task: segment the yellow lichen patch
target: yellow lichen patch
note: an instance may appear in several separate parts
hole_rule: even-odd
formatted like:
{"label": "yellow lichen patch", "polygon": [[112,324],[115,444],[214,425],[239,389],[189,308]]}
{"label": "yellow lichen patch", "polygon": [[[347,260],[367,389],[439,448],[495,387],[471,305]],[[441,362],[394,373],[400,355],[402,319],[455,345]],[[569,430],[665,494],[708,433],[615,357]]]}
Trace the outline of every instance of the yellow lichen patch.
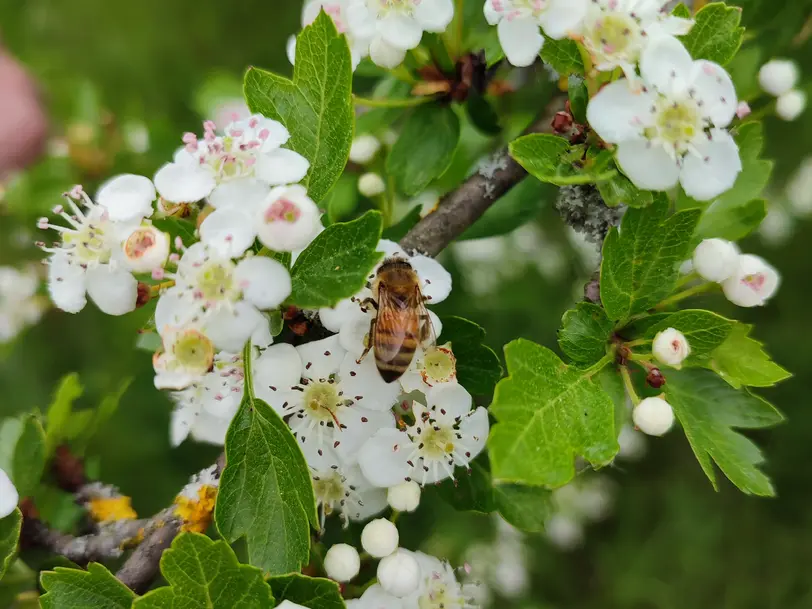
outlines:
{"label": "yellow lichen patch", "polygon": [[175,501],[175,514],[183,520],[182,531],[188,531],[201,533],[205,533],[211,522],[216,500],[217,488],[209,485],[203,485],[198,491],[198,497],[191,499],[182,495],[178,495]]}
{"label": "yellow lichen patch", "polygon": [[100,523],[134,519],[137,519],[137,514],[132,507],[130,497],[124,496],[117,496],[115,497],[98,497],[90,499],[87,505],[88,512],[95,521]]}

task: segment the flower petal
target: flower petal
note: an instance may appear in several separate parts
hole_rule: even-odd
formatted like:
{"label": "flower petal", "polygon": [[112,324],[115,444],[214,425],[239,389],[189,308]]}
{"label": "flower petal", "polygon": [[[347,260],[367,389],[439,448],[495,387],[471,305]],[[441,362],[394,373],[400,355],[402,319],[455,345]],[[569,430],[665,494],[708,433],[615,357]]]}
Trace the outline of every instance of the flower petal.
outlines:
{"label": "flower petal", "polygon": [[398,382],[388,383],[381,378],[375,363],[374,354],[370,352],[359,364],[355,355],[348,353],[342,363],[339,371],[342,389],[346,395],[352,398],[362,397],[357,404],[371,410],[382,411],[389,410],[396,402],[402,390]]}
{"label": "flower petal", "polygon": [[360,402],[354,406],[342,410],[340,417],[341,429],[334,435],[338,445],[334,449],[339,458],[346,464],[356,464],[358,457],[358,451],[365,442],[381,429],[390,428],[395,429],[395,420],[391,411],[378,412],[357,406]]}
{"label": "flower petal", "polygon": [[303,372],[302,361],[296,348],[288,343],[275,344],[268,348],[258,357],[253,361],[254,386],[258,397],[270,403],[272,395],[279,392],[288,390],[292,387],[300,383]]}
{"label": "flower petal", "polygon": [[377,27],[378,32],[385,42],[397,49],[408,50],[415,48],[419,45],[423,34],[423,30],[415,19],[398,11],[391,11],[381,19],[378,20]]}
{"label": "flower petal", "polygon": [[580,25],[586,14],[588,6],[588,0],[549,0],[547,7],[539,15],[538,20],[547,36],[554,39],[561,39],[579,31]]}
{"label": "flower petal", "polygon": [[110,315],[119,316],[133,311],[136,306],[138,282],[129,271],[122,269],[112,270],[109,265],[101,265],[94,268],[88,269],[86,277],[88,294],[100,310]]}
{"label": "flower petal", "polygon": [[240,352],[257,328],[265,319],[254,306],[244,301],[240,301],[235,304],[232,309],[222,308],[215,312],[209,313],[204,322],[204,331],[206,335],[218,349],[236,353]]}
{"label": "flower petal", "polygon": [[[200,409],[193,406],[187,402],[179,403],[171,413],[170,426],[170,443],[172,447],[178,447],[188,436],[192,427],[196,420]],[[173,395],[183,395],[183,393]],[[190,389],[189,391],[194,391],[194,389]]]}
{"label": "flower petal", "polygon": [[260,180],[252,178],[247,178],[228,181],[217,186],[208,197],[208,203],[217,209],[234,208],[247,213],[252,213],[267,196],[270,191],[268,184]]}
{"label": "flower petal", "polygon": [[96,202],[107,209],[110,219],[115,222],[122,221],[129,221],[150,216],[153,210],[152,203],[156,198],[156,191],[152,182],[147,177],[131,174],[123,174],[114,177],[103,184],[99,189],[96,196]]}
{"label": "flower petal", "polygon": [[262,256],[255,256],[242,260],[237,266],[234,273],[234,278],[242,288],[244,298],[258,308],[263,310],[277,307],[290,295],[292,287],[290,274],[285,266],[273,259]]}
{"label": "flower petal", "polygon": [[374,486],[386,488],[402,483],[409,476],[411,469],[407,462],[412,446],[407,433],[394,429],[381,429],[361,447],[358,456],[358,463],[365,478]]}
{"label": "flower petal", "polygon": [[393,69],[400,65],[405,60],[406,51],[402,49],[393,46],[387,42],[380,36],[376,36],[372,41],[369,49],[370,53],[370,57],[377,66],[388,69]]}
{"label": "flower petal", "polygon": [[735,87],[729,74],[719,65],[713,62],[702,60],[694,62],[691,81],[696,98],[702,102],[701,109],[704,115],[710,119],[716,127],[725,127],[730,124],[736,114],[738,103]]}
{"label": "flower petal", "polygon": [[355,317],[355,313],[360,307],[349,298],[341,301],[334,307],[330,308],[323,307],[319,309],[319,319],[324,327],[331,332],[340,332],[343,325],[351,320]]}
{"label": "flower petal", "polygon": [[[470,462],[484,449],[488,438],[489,430],[489,421],[487,411],[484,407],[478,407],[471,415],[467,417],[461,422],[459,430],[463,436],[464,448],[466,452],[465,458]],[[458,464],[467,466],[467,462]],[[470,452],[470,457],[466,454]]]}
{"label": "flower petal", "polygon": [[303,376],[313,379],[327,379],[333,374],[338,372],[346,352],[341,346],[337,334],[324,339],[300,345],[296,347],[304,367]]}
{"label": "flower petal", "polygon": [[542,47],[544,39],[540,32],[539,25],[536,20],[528,17],[511,19],[505,18],[500,21],[497,27],[498,37],[501,45],[510,64],[519,67],[526,67],[532,65],[536,60]]}
{"label": "flower petal", "polygon": [[85,270],[79,265],[70,264],[66,256],[56,254],[49,260],[48,273],[48,289],[51,300],[60,309],[69,313],[77,313],[83,309],[86,303],[86,283]]}
{"label": "flower petal", "polygon": [[473,403],[472,396],[463,386],[456,383],[446,383],[446,384],[435,386],[426,391],[426,397],[428,402],[428,406],[436,411],[438,418],[445,420],[452,421],[457,418],[464,417],[469,414]]}
{"label": "flower petal", "polygon": [[163,333],[167,327],[178,327],[184,325],[190,321],[199,311],[198,307],[190,306],[189,300],[183,298],[183,291],[177,287],[172,287],[161,294],[157,303],[154,316],[156,329],[159,333]]}
{"label": "flower petal", "polygon": [[454,5],[452,0],[422,0],[414,7],[414,17],[426,32],[443,33],[454,18]]}
{"label": "flower petal", "polygon": [[297,152],[283,148],[279,148],[258,156],[255,168],[255,175],[261,180],[273,186],[297,183],[305,177],[310,166],[310,162]]}
{"label": "flower petal", "polygon": [[158,192],[165,200],[175,203],[191,203],[201,200],[209,195],[216,186],[215,178],[212,172],[204,167],[175,163],[167,163],[157,171],[154,177],[154,183]]}
{"label": "flower petal", "polygon": [[363,313],[356,303],[352,317],[341,326],[339,333],[339,340],[342,347],[351,355],[357,359],[364,353],[367,338],[373,317],[371,312]]}
{"label": "flower petal", "polygon": [[701,138],[695,143],[695,147],[700,156],[690,153],[684,157],[682,169],[680,175],[680,181],[686,194],[700,201],[705,201],[713,199],[731,188],[735,182],[742,169],[742,165],[737,144],[727,131],[719,129],[713,129],[710,134],[712,139]]}
{"label": "flower petal", "polygon": [[14,485],[4,470],[0,469],[0,518],[4,518],[12,513],[16,509],[19,499],[18,493]]}
{"label": "flower petal", "polygon": [[224,445],[226,435],[231,419],[215,417],[205,412],[201,412],[198,416],[191,430],[191,437],[196,441],[220,446]]}
{"label": "flower petal", "polygon": [[216,209],[204,219],[199,228],[201,242],[222,256],[228,258],[235,258],[241,256],[255,241],[256,235],[251,217],[233,208]]}
{"label": "flower petal", "polygon": [[688,52],[679,40],[671,36],[662,36],[651,41],[641,55],[640,62],[641,75],[646,83],[655,87],[665,95],[682,93],[687,89],[691,81],[693,66],[693,60]]}
{"label": "flower petal", "polygon": [[409,263],[418,275],[421,281],[421,291],[429,304],[433,304],[441,302],[446,299],[451,292],[452,286],[452,279],[450,274],[440,263],[433,259],[426,256],[418,255],[410,258]]}
{"label": "flower petal", "polygon": [[622,78],[605,86],[590,101],[587,107],[587,118],[590,125],[604,141],[611,143],[618,143],[629,140],[640,139],[642,131],[651,121],[651,109],[653,102],[653,97],[650,93],[633,91],[628,80]]}
{"label": "flower petal", "polygon": [[647,140],[624,141],[618,145],[616,158],[622,170],[637,187],[643,189],[660,191],[669,189],[676,185],[680,171],[675,160],[671,158],[662,146],[652,145]]}

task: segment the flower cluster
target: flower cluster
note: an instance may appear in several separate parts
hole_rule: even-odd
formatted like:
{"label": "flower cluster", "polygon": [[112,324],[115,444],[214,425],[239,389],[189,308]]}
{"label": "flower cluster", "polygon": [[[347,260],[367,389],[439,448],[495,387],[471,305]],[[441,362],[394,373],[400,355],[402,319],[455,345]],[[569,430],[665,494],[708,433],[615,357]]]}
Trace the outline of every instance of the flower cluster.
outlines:
{"label": "flower cluster", "polygon": [[771,59],[760,68],[758,76],[761,88],[767,93],[777,98],[775,108],[777,116],[786,121],[794,121],[802,114],[806,107],[807,97],[803,90],[796,88],[799,77],[799,67],[794,61],[785,59]]}
{"label": "flower cluster", "polygon": [[692,260],[693,269],[705,280],[721,284],[722,289],[727,299],[738,306],[745,307],[762,306],[774,295],[780,284],[780,276],[777,270],[759,256],[741,253],[735,243],[722,239],[715,238],[702,241],[695,249]]}
{"label": "flower cluster", "polygon": [[[375,64],[385,68],[394,68],[404,60],[406,53],[420,44],[424,32],[442,33],[454,18],[454,4],[452,0],[389,0],[385,1],[353,0],[307,0],[302,11],[302,27],[307,26],[315,20],[321,10],[331,17],[338,31],[346,35],[351,51],[353,69],[365,57],[369,56]],[[295,63],[296,38],[288,40],[288,56],[291,62]]]}

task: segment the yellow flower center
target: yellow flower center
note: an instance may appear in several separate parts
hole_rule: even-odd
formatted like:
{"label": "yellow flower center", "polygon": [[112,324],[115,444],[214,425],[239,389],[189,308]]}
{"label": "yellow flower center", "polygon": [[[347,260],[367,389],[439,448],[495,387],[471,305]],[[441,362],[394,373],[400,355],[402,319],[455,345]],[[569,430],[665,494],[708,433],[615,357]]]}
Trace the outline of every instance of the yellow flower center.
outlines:
{"label": "yellow flower center", "polygon": [[420,439],[423,445],[421,453],[424,458],[435,460],[445,459],[449,454],[453,453],[455,446],[455,435],[453,429],[449,427],[441,427],[437,429],[432,426],[425,430]]}
{"label": "yellow flower center", "polygon": [[184,368],[206,372],[211,369],[214,361],[214,347],[210,339],[201,332],[194,330],[186,330],[178,337],[172,347],[172,352],[176,361],[179,366]]}
{"label": "yellow flower center", "polygon": [[321,473],[313,477],[314,492],[317,500],[323,504],[326,516],[330,514],[336,505],[339,505],[345,498],[345,493],[343,483],[343,478],[338,472],[331,472],[323,475]]}
{"label": "yellow flower center", "polygon": [[451,349],[445,346],[439,347],[431,347],[425,353],[423,360],[423,369],[421,372],[422,379],[430,386],[440,383],[445,383],[451,381],[456,375],[456,359]]}
{"label": "yellow flower center", "polygon": [[703,130],[701,117],[696,103],[689,99],[678,102],[672,102],[664,99],[658,110],[655,123],[656,127],[652,128],[661,139],[670,144],[676,149],[681,152],[685,151],[687,147]]}
{"label": "yellow flower center", "polygon": [[[619,13],[610,13],[594,21],[593,27],[588,29],[584,39],[592,52],[597,64],[605,63],[626,55],[630,51],[637,50],[637,44],[640,34],[640,29],[636,21],[630,15]],[[637,57],[626,57],[626,59],[635,60]]]}
{"label": "yellow flower center", "polygon": [[337,423],[337,415],[344,406],[344,401],[334,384],[327,382],[313,382],[306,386],[304,394],[304,407],[308,415],[313,418],[320,421]]}
{"label": "yellow flower center", "polygon": [[229,265],[211,262],[203,265],[198,272],[197,279],[197,285],[205,302],[219,302],[224,300],[236,298],[238,293],[233,276],[233,267]]}

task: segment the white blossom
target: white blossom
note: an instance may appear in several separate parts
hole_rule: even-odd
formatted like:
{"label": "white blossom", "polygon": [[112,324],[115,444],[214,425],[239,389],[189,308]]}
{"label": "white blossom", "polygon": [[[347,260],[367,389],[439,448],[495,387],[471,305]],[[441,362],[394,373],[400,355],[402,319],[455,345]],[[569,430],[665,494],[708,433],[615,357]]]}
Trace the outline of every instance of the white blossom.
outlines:
{"label": "white blossom", "polygon": [[36,294],[39,284],[39,278],[33,268],[16,269],[12,267],[0,266],[0,344],[11,341],[24,329],[28,326],[36,323],[40,318],[44,310],[43,299]]}
{"label": "white blossom", "polygon": [[644,399],[634,407],[633,414],[633,420],[637,428],[647,435],[659,436],[663,435],[670,430],[674,422],[674,415],[672,407],[661,397],[650,397]]}
{"label": "white blossom", "polygon": [[578,32],[589,5],[589,0],[485,0],[484,13],[489,24],[497,26],[498,38],[508,60],[512,65],[522,67],[531,65],[536,60],[545,40],[539,30],[540,26],[546,35],[554,39],[561,39]]}
{"label": "white blossom", "polygon": [[590,100],[587,110],[588,122],[605,141],[617,145],[616,158],[620,167],[635,185],[642,189],[661,191],[671,189],[679,182],[688,195],[701,201],[710,200],[732,187],[742,167],[737,144],[725,129],[735,116],[737,105],[736,93],[729,75],[717,64],[703,60],[694,61],[686,49],[675,37],[661,36],[643,51],[640,62],[643,90],[632,89],[625,78],[609,84]]}
{"label": "white blossom", "polygon": [[454,17],[454,0],[398,0],[394,2],[386,2],[363,0],[347,0],[347,21],[352,38],[368,41],[371,59],[378,65],[385,68],[394,68],[402,62],[407,51],[419,45],[424,32],[443,33]]}
{"label": "white blossom", "polygon": [[339,582],[347,582],[354,578],[359,573],[360,567],[360,557],[358,551],[353,547],[346,544],[335,544],[327,552],[324,559],[324,567],[328,577]]}
{"label": "white blossom", "polygon": [[352,143],[349,155],[349,160],[355,164],[365,165],[372,161],[377,154],[381,147],[381,142],[373,134],[361,134],[354,139]]}
{"label": "white blossom", "polygon": [[17,489],[5,471],[0,468],[0,519],[4,518],[12,513],[17,507],[19,500]]}
{"label": "white blossom", "polygon": [[799,75],[798,65],[794,61],[786,59],[773,59],[762,65],[760,69],[758,75],[759,84],[763,90],[773,96],[778,97],[786,93],[795,87],[798,81]]}
{"label": "white blossom", "polygon": [[776,292],[780,283],[780,276],[777,270],[760,257],[753,255],[743,254],[738,257],[738,264],[734,274],[722,283],[722,288],[725,295],[733,304],[744,307],[752,307],[764,305]]}
{"label": "white blossom", "polygon": [[184,389],[195,383],[201,382],[213,365],[215,356],[215,348],[212,342],[200,328],[191,326],[177,327],[165,326],[161,332],[162,344],[162,349],[155,353],[153,357],[153,366],[156,373],[154,381],[156,389]]}
{"label": "white blossom", "polygon": [[358,182],[358,188],[361,195],[370,198],[383,194],[386,190],[386,185],[380,174],[373,172],[369,172],[361,175]]}
{"label": "white blossom", "polygon": [[684,360],[690,355],[691,349],[686,337],[679,331],[673,328],[667,328],[667,329],[657,333],[653,340],[652,351],[657,360],[672,367],[679,368]]}
{"label": "white blossom", "polygon": [[794,89],[779,96],[776,102],[776,113],[778,117],[785,121],[795,121],[804,111],[807,104],[807,97],[806,93],[800,90]]}
{"label": "white blossom", "polygon": [[[149,208],[144,203],[151,195],[143,190],[143,182],[135,179],[133,189],[120,188],[111,182],[104,196],[105,205],[94,203],[80,187],[75,187],[65,198],[70,214],[61,205],[53,210],[67,225],[52,224],[46,217],[38,221],[39,228],[56,230],[60,235],[60,241],[51,247],[40,244],[41,249],[49,253],[48,289],[52,300],[57,307],[70,313],[76,313],[84,309],[87,294],[102,311],[111,315],[121,315],[131,311],[136,307],[137,283],[125,263],[121,242],[138,225]],[[113,221],[110,209],[115,209],[117,216],[128,220]]]}
{"label": "white blossom", "polygon": [[651,40],[663,35],[685,35],[691,28],[694,21],[670,15],[663,10],[668,0],[599,0],[590,2],[578,36],[591,55],[595,68],[600,71],[610,71],[621,67],[626,78],[632,81],[636,80],[636,66],[642,52]]}
{"label": "white blossom", "polygon": [[390,555],[398,548],[399,540],[399,535],[397,527],[390,521],[386,519],[377,519],[370,522],[364,527],[361,537],[361,543],[364,550],[374,558],[383,558]]}
{"label": "white blossom", "polygon": [[412,479],[422,485],[431,484],[453,476],[455,466],[468,467],[470,462],[483,450],[488,435],[489,425],[487,411],[481,407],[471,412],[471,399],[467,392],[464,396],[452,386],[439,388],[427,395],[428,408],[417,402],[413,404],[414,423],[401,429],[381,429],[361,447],[358,457],[358,461],[363,473],[372,484],[383,487],[389,487]]}
{"label": "white blossom", "polygon": [[740,252],[735,243],[720,238],[704,239],[694,250],[693,259],[693,269],[704,279],[715,282],[722,282],[731,276],[737,269]]}
{"label": "white blossom", "polygon": [[266,187],[296,183],[305,176],[309,168],[309,162],[296,152],[282,147],[290,137],[288,130],[279,122],[256,114],[247,119],[233,122],[224,129],[223,135],[217,135],[215,122],[209,121],[204,122],[204,136],[200,140],[194,133],[186,133],[183,137],[185,146],[176,152],[174,161],[163,166],[154,177],[155,187],[164,200],[174,203],[194,203],[212,195],[217,200],[221,199],[220,188],[227,183],[254,178]]}
{"label": "white blossom", "polygon": [[156,188],[148,178],[132,174],[123,174],[114,177],[102,184],[96,195],[96,203],[107,210],[110,220],[114,222],[138,222],[143,218],[151,216],[153,211],[152,204],[156,197]]}

